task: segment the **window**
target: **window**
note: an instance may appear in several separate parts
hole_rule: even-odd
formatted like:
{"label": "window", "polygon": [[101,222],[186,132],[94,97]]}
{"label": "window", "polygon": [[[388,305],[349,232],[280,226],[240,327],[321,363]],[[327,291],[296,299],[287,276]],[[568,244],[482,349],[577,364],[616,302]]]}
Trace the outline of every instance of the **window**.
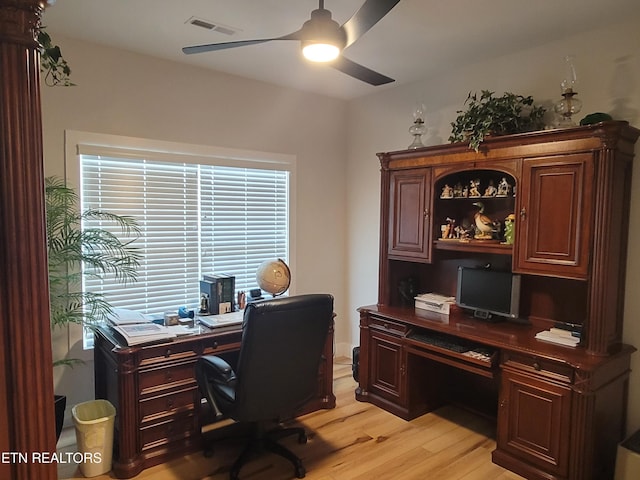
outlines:
{"label": "window", "polygon": [[[172,152],[162,151],[163,142],[147,145],[147,150],[123,148],[118,143],[118,138],[108,137],[112,144],[108,146],[77,143],[78,182],[82,209],[93,208],[135,217],[141,229],[141,235],[135,244],[143,254],[137,282],[125,286],[111,277],[96,279],[86,275],[83,280],[83,290],[101,293],[114,307],[127,308],[160,315],[165,311],[174,311],[181,306],[196,309],[199,305],[199,281],[206,273],[228,273],[236,276],[236,290],[256,289],[255,272],[259,264],[266,259],[281,258],[289,263],[290,252],[291,184],[292,161],[269,161],[268,155],[251,152],[251,159],[244,151],[241,159],[236,152],[228,151],[207,155],[193,154],[187,145],[178,150],[172,143]],[[110,229],[117,235],[121,234],[115,225],[85,224]],[[85,338],[85,345],[92,343],[92,338]]]}

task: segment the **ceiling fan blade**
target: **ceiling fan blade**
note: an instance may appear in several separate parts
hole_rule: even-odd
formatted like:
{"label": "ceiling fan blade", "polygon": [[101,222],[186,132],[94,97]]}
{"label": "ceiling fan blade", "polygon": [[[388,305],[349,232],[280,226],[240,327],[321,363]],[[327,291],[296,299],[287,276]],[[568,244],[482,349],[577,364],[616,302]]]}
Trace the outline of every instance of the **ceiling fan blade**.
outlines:
{"label": "ceiling fan blade", "polygon": [[182,48],[183,53],[188,54],[194,54],[215,51],[264,43],[271,41],[282,40],[300,40],[299,30],[290,34],[279,37],[263,39],[237,41],[191,46]]}
{"label": "ceiling fan blade", "polygon": [[330,66],[344,73],[357,79],[375,86],[383,85],[389,83],[394,82],[395,80],[365,67],[350,60],[342,56],[340,56],[330,64]]}
{"label": "ceiling fan blade", "polygon": [[391,11],[400,0],[366,0],[357,12],[340,27],[344,30],[347,39],[345,48],[352,44],[370,29],[389,12]]}

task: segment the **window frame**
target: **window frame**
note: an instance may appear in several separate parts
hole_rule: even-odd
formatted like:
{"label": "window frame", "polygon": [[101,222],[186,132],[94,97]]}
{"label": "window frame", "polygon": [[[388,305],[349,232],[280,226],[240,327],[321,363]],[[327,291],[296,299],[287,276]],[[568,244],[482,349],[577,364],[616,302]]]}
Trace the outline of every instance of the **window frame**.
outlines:
{"label": "window frame", "polygon": [[[134,137],[70,130],[65,130],[65,178],[68,185],[77,191],[81,183],[81,167],[80,162],[81,154],[92,154],[139,157],[143,155],[159,161],[168,161],[184,163],[217,165],[243,168],[254,168],[284,170],[289,172],[289,194],[288,217],[289,223],[288,248],[289,256],[288,263],[291,269],[295,272],[296,247],[295,224],[296,214],[296,159],[295,155],[245,150],[206,145],[189,144]],[[83,328],[78,325],[70,325],[68,331],[68,349],[80,350],[73,345],[83,345]],[[93,358],[93,348],[87,348],[78,356],[74,350],[74,357],[90,362]],[[295,294],[295,278],[292,278],[289,294]]]}

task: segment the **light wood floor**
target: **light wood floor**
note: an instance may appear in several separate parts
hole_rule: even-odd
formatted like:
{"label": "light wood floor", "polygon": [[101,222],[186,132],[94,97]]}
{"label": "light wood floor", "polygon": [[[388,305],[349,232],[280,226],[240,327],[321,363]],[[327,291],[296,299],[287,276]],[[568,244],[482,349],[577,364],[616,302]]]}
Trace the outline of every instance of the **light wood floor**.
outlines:
{"label": "light wood floor", "polygon": [[[491,463],[491,452],[495,448],[494,425],[489,421],[453,407],[445,407],[408,422],[367,403],[357,402],[354,398],[355,383],[351,376],[350,359],[336,359],[334,373],[334,392],[337,398],[337,407],[331,410],[315,412],[297,419],[309,432],[308,444],[298,445],[294,436],[282,442],[301,457],[307,471],[306,480],[425,480],[514,480],[523,478]],[[207,459],[199,452],[143,471],[135,480],[227,480],[230,467],[242,447],[241,443],[232,442],[217,447],[213,457]],[[295,478],[292,465],[276,456],[266,454],[245,465],[239,477],[243,480],[282,480]],[[84,479],[76,466],[60,465],[59,479]],[[115,478],[108,474],[92,478],[99,480]]]}

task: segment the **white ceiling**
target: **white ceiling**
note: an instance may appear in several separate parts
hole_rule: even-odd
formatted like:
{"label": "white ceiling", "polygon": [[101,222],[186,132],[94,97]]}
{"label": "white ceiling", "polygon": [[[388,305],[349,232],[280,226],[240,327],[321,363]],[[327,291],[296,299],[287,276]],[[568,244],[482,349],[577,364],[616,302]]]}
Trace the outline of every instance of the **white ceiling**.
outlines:
{"label": "white ceiling", "polygon": [[[309,63],[302,58],[298,41],[282,41],[187,56],[180,49],[185,46],[231,41],[277,37],[298,30],[318,5],[317,0],[57,0],[44,14],[43,23],[54,38],[56,33],[66,36],[285,86],[345,99],[352,98],[426,78],[441,70],[538,45],[599,26],[617,22],[630,16],[640,16],[640,0],[403,0],[385,17],[345,52],[347,58],[395,79],[395,83],[377,87],[361,82],[327,66]],[[356,12],[364,0],[325,0],[325,8],[332,12],[334,19],[341,25]],[[193,16],[240,31],[231,36],[193,26],[188,21]]]}

